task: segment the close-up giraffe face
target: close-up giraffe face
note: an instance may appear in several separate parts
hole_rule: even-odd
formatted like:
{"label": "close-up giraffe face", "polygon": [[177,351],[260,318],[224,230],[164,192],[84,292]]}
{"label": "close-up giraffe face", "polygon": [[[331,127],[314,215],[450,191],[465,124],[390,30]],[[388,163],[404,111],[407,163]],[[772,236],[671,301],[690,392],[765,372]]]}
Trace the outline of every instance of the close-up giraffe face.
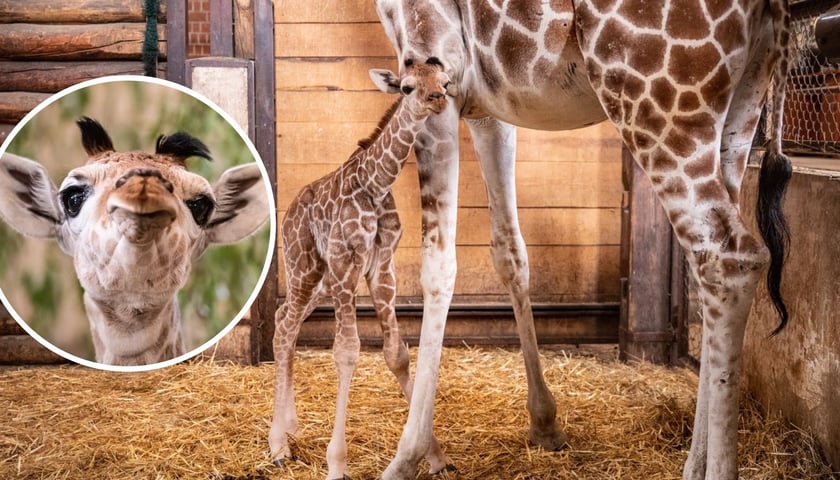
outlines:
{"label": "close-up giraffe face", "polygon": [[[73,361],[96,359],[97,364],[121,366],[151,365],[178,357],[219,335],[237,317],[244,313],[266,267],[270,229],[263,228],[271,216],[271,197],[256,154],[230,120],[181,90],[157,82],[117,77],[65,92],[46,103],[6,143],[0,159],[0,232],[9,242],[10,261],[0,277],[1,292],[21,320],[60,354],[70,353]],[[35,287],[28,287],[19,279],[29,278]]]}
{"label": "close-up giraffe face", "polygon": [[427,63],[419,64],[413,64],[406,66],[404,74],[400,82],[400,92],[409,98],[409,107],[418,115],[443,112],[447,105],[447,89],[450,85],[449,76],[442,70],[442,66],[435,58],[431,58]]}

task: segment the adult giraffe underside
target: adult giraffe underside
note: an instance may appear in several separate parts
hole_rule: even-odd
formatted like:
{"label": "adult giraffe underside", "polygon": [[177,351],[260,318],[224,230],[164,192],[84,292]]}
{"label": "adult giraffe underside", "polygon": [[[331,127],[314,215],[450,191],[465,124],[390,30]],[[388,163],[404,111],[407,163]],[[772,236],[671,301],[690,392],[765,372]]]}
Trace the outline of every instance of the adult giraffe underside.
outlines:
{"label": "adult giraffe underside", "polygon": [[[541,374],[529,297],[528,259],[518,224],[514,187],[515,125],[550,130],[579,128],[609,118],[650,180],[667,213],[698,284],[704,322],[699,391],[692,444],[684,470],[684,479],[737,479],[737,410],[744,328],[757,283],[769,263],[768,284],[784,325],[788,317],[778,289],[787,233],[780,207],[791,165],[781,153],[779,133],[789,19],[785,0],[564,0],[536,1],[376,0],[378,13],[401,66],[437,57],[460,92],[447,111],[429,120],[416,142],[423,211],[422,280],[424,311],[416,379],[409,414],[395,457],[382,475],[386,480],[414,478],[418,462],[431,445],[433,412],[443,330],[456,276],[455,241],[458,171],[458,117],[469,125],[487,188],[491,214],[491,250],[495,268],[510,292],[524,354],[529,390],[527,404],[531,419],[529,440],[548,449],[562,448],[567,439],[556,421],[556,404]],[[761,173],[759,215],[763,242],[750,233],[741,216],[738,203],[740,187],[761,109],[770,90],[776,100],[771,121],[775,138],[768,146]]]}

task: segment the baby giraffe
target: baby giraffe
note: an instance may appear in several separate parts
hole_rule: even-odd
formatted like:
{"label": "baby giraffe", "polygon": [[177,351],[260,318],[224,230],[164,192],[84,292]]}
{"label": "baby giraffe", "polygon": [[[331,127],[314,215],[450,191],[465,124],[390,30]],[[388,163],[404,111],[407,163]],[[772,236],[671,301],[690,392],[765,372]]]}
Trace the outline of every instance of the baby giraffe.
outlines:
{"label": "baby giraffe", "polygon": [[[328,479],[347,479],[345,427],[349,388],[360,349],[360,342],[356,325],[355,294],[360,277],[365,277],[384,336],[384,356],[389,369],[395,374],[405,396],[410,399],[412,392],[408,352],[400,338],[395,313],[396,286],[393,257],[402,232],[391,188],[406,161],[426,118],[447,108],[446,96],[449,79],[438,60],[430,57],[427,64],[408,64],[401,80],[388,70],[370,70],[371,77],[382,92],[403,94],[385,114],[375,132],[367,139],[359,142],[359,147],[343,165],[333,172],[305,187],[291,203],[281,225],[287,291],[285,302],[277,311],[274,350],[276,370],[274,409],[269,441],[272,457],[279,466],[291,455],[287,435],[295,433],[298,424],[293,389],[293,358],[300,325],[324,295],[330,295],[334,303],[337,327],[334,343],[334,356],[338,374],[338,390],[335,421],[332,437],[327,449]],[[435,473],[447,467],[448,461],[434,438],[427,457]]]}
{"label": "baby giraffe", "polygon": [[268,197],[257,163],[251,163],[228,169],[213,188],[203,177],[187,171],[185,160],[192,156],[210,158],[209,150],[201,141],[182,132],[158,137],[155,153],[115,151],[111,138],[97,121],[85,117],[78,121],[84,148],[89,157],[87,163],[70,171],[59,188],[55,187],[44,168],[36,162],[10,154],[0,156],[0,218],[23,234],[56,240],[62,250],[73,257],[77,276],[84,290],[84,305],[89,319],[97,362],[112,365],[146,365],[172,359],[184,353],[176,292],[187,282],[193,262],[213,243],[233,243],[253,233],[268,219]]}

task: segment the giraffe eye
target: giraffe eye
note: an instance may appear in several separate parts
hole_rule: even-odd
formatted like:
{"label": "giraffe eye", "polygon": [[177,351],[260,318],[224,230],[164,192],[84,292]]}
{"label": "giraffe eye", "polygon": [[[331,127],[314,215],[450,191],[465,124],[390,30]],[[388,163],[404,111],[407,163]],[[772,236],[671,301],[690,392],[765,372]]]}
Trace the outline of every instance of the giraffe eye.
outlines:
{"label": "giraffe eye", "polygon": [[70,186],[61,191],[59,195],[61,204],[66,215],[71,218],[76,217],[80,212],[85,202],[90,195],[90,188],[83,186]]}
{"label": "giraffe eye", "polygon": [[414,90],[414,88],[409,86],[403,86],[401,89],[402,93],[405,95],[410,95]]}
{"label": "giraffe eye", "polygon": [[193,199],[185,201],[186,205],[190,211],[196,223],[200,226],[206,226],[215,207],[214,201],[209,197],[205,195],[201,195]]}

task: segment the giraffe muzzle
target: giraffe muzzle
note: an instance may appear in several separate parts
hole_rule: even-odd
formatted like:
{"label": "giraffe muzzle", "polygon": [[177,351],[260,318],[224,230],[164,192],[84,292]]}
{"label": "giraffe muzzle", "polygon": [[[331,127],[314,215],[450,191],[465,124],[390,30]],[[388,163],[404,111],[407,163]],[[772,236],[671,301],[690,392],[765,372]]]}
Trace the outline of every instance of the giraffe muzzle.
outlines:
{"label": "giraffe muzzle", "polygon": [[108,198],[106,206],[109,216],[122,235],[134,243],[144,243],[152,240],[162,231],[171,225],[177,217],[178,207],[178,201],[173,192],[174,188],[170,182],[164,178],[158,170],[150,169],[135,169],[118,179],[115,184],[115,188]]}

